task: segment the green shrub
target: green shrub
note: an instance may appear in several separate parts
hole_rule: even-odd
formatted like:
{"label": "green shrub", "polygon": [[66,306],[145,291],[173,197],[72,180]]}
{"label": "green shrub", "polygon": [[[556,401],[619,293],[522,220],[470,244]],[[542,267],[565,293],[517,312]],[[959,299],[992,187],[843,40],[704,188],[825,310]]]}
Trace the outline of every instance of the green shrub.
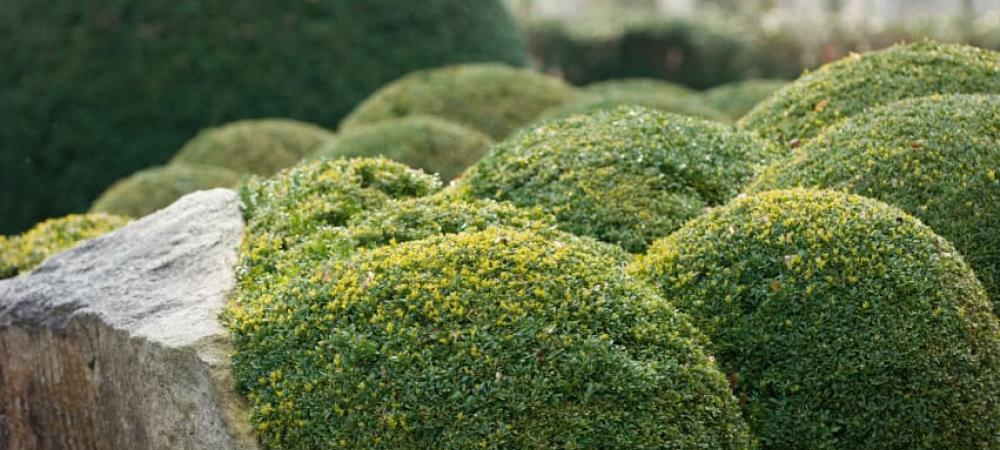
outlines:
{"label": "green shrub", "polygon": [[414,70],[450,64],[499,61],[522,66],[526,58],[521,34],[501,0],[358,0],[213,2],[198,0],[64,0],[42,3],[32,0],[5,0],[0,11],[0,123],[0,234],[22,230],[41,219],[82,210],[115,179],[165,161],[197,130],[241,119],[281,116],[333,127],[358,103],[382,85]]}
{"label": "green shrub", "polygon": [[994,310],[1000,310],[1000,203],[1000,96],[976,95],[953,95],[912,99],[887,105],[853,117],[840,125],[832,127],[795,151],[790,157],[769,167],[748,189],[755,191],[792,187],[817,187],[838,189],[878,199],[901,208],[917,217],[955,245],[976,272],[994,302]]}
{"label": "green shrub", "polygon": [[705,100],[696,94],[691,94],[680,91],[672,91],[668,89],[652,89],[644,91],[636,85],[617,89],[603,87],[591,93],[586,93],[546,111],[540,118],[540,121],[559,119],[578,114],[589,114],[600,111],[614,109],[621,106],[640,106],[657,110],[714,120],[721,122],[728,122],[730,117],[706,104]]}
{"label": "green shrub", "polygon": [[287,119],[263,119],[261,120],[244,120],[204,130],[184,145],[172,159],[172,163],[218,166],[227,168],[237,172],[262,175],[270,175],[283,168],[294,165],[314,151],[319,145],[334,137],[333,133],[315,125]]}
{"label": "green shrub", "polygon": [[655,284],[710,337],[710,348],[742,401],[744,412],[764,449],[995,449],[1000,420],[1000,328],[982,287],[950,243],[901,210],[867,198],[830,191],[791,190],[770,192],[739,198],[692,221],[667,238],[657,241],[630,271]]}
{"label": "green shrub", "polygon": [[142,217],[165,207],[187,194],[195,191],[221,187],[226,188],[236,187],[240,180],[240,174],[221,167],[178,164],[170,164],[142,170],[115,182],[97,198],[91,206],[90,211],[134,217]]}
{"label": "green shrub", "polygon": [[420,115],[382,121],[349,129],[317,149],[313,156],[323,158],[382,156],[428,172],[439,174],[443,180],[451,180],[483,156],[494,142],[490,137],[473,129],[437,117]]}
{"label": "green shrub", "polygon": [[298,278],[272,293],[265,308],[232,311],[231,321],[238,350],[235,357],[236,377],[248,393],[252,419],[265,445],[275,448],[389,448],[398,449],[611,448],[750,449],[748,434],[724,377],[701,347],[705,341],[672,306],[642,284],[625,276],[617,263],[577,238],[563,234],[557,238],[503,228],[490,228],[485,231],[435,237],[359,253],[347,261],[334,261],[314,268],[312,276]]}
{"label": "green shrub", "polygon": [[1000,93],[1000,53],[966,46],[943,44],[926,40],[919,43],[895,46],[884,50],[859,55],[855,54],[805,75],[757,106],[739,121],[740,126],[771,140],[793,146],[816,135],[821,129],[867,109],[907,98],[939,94],[984,93]]}
{"label": "green shrub", "polygon": [[83,215],[72,215],[43,221],[21,235],[8,237],[0,235],[0,279],[8,278],[33,269],[48,257],[74,246],[80,242],[103,235],[128,223],[128,218],[100,213]]}
{"label": "green shrub", "polygon": [[519,127],[532,121],[544,111],[571,98],[578,91],[562,81],[533,71],[496,64],[470,64],[414,72],[382,88],[361,104],[341,124],[342,131],[383,120],[413,115],[431,115],[454,121],[481,131],[496,139],[502,139]]}
{"label": "green shrub", "polygon": [[698,95],[698,92],[683,85],[662,80],[646,78],[622,78],[592,83],[587,85],[582,89],[585,93],[592,94],[607,94],[630,93],[642,95],[681,96],[694,97]]}
{"label": "green shrub", "polygon": [[708,90],[704,92],[704,98],[708,105],[726,114],[733,120],[737,120],[746,114],[756,105],[769,97],[780,89],[789,84],[787,80],[773,79],[753,79],[725,84]]}
{"label": "green shrub", "polygon": [[720,204],[737,194],[755,173],[757,165],[774,156],[772,146],[750,135],[713,122],[641,108],[624,107],[614,110],[547,123],[499,144],[460,180],[458,190],[475,197],[510,201],[519,206],[540,206],[553,214],[562,230],[616,244],[632,252],[641,252],[655,239],[672,231],[708,206]]}

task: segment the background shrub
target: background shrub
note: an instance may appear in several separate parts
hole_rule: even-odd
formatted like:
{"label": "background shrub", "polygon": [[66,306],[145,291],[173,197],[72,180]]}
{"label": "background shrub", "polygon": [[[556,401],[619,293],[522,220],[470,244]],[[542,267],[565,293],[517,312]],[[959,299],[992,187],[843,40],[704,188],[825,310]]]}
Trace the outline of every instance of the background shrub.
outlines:
{"label": "background shrub", "polygon": [[562,104],[548,110],[540,117],[540,121],[545,121],[563,118],[576,114],[588,114],[604,110],[610,110],[622,106],[640,106],[658,110],[724,122],[728,122],[730,117],[709,105],[698,94],[673,87],[668,84],[666,86],[650,83],[627,82],[620,85],[610,84],[613,82],[604,82],[592,89],[588,88],[585,92]]}
{"label": "background shrub", "polygon": [[475,197],[510,201],[519,206],[538,206],[553,214],[562,230],[620,245],[630,252],[641,252],[656,238],[668,234],[707,206],[720,204],[738,193],[755,173],[757,165],[774,156],[772,146],[750,135],[713,122],[636,107],[623,108],[551,122],[523,132],[497,146],[459,181],[459,191]]}
{"label": "background shrub", "polygon": [[171,164],[142,170],[116,182],[100,195],[91,206],[90,211],[134,217],[141,217],[167,206],[186,194],[199,190],[222,187],[228,188],[235,187],[240,180],[240,175],[228,169],[218,167],[177,164]]}
{"label": "background shrub", "polygon": [[248,393],[254,422],[265,444],[278,448],[327,448],[331,444],[352,448],[444,449],[557,448],[687,448],[748,449],[749,438],[725,379],[701,348],[704,340],[673,307],[642,284],[625,276],[617,263],[575,237],[563,234],[557,239],[500,227],[484,231],[443,236],[358,253],[349,260],[332,262],[274,292],[269,307],[253,312],[234,311],[232,324],[239,351],[235,359],[237,378]]}
{"label": "background shrub", "polygon": [[982,287],[950,243],[901,210],[867,198],[828,191],[791,190],[770,192],[739,198],[692,221],[668,237],[656,242],[633,266],[631,271],[654,283],[710,337],[710,348],[741,400],[743,410],[764,449],[812,448],[863,449],[975,449],[992,447],[1000,421],[1000,328]]}
{"label": "background shrub", "polygon": [[425,70],[412,73],[383,87],[357,107],[342,123],[341,130],[346,131],[363,124],[412,115],[431,115],[454,121],[481,131],[496,139],[503,138],[519,127],[530,122],[545,110],[563,102],[575,95],[576,90],[559,79],[528,70],[497,64],[472,64]]}
{"label": "background shrub", "polygon": [[942,44],[928,40],[917,43],[897,46],[861,55],[856,54],[806,74],[756,107],[738,122],[742,127],[777,142],[790,144],[813,137],[823,128],[867,109],[902,99],[937,94],[986,93],[1000,93],[1000,53],[967,46]]}
{"label": "background shrub", "polygon": [[311,153],[321,144],[334,136],[332,132],[312,124],[285,119],[263,119],[261,120],[244,120],[201,131],[181,148],[170,162],[175,163],[220,166],[242,173],[270,175],[283,168],[292,166]]}
{"label": "background shrub", "polygon": [[995,311],[1000,309],[1000,164],[1000,96],[976,95],[954,95],[909,99],[860,114],[828,130],[797,150],[788,158],[769,167],[748,189],[754,191],[793,187],[818,187],[838,189],[878,199],[899,207],[916,216],[954,244],[975,271],[993,300]]}
{"label": "background shrub", "polygon": [[129,218],[99,213],[83,215],[71,215],[42,222],[19,236],[7,237],[0,235],[0,279],[8,278],[32,269],[50,256],[74,246],[79,242],[97,237],[107,233],[128,223]]}
{"label": "background shrub", "polygon": [[431,116],[416,115],[382,121],[346,130],[335,139],[329,140],[313,152],[314,157],[325,158],[382,156],[431,173],[438,173],[443,180],[451,180],[483,156],[494,142],[490,137],[475,130],[447,120]]}
{"label": "background shrub", "polygon": [[725,113],[733,120],[741,118],[757,104],[764,100],[789,83],[785,80],[775,79],[753,79],[724,84],[708,90],[704,92],[704,98],[710,106]]}
{"label": "background shrub", "polygon": [[112,180],[166,160],[195,130],[240,119],[281,116],[333,127],[351,108],[378,87],[413,70],[455,63],[499,61],[519,65],[525,60],[522,38],[501,0],[436,0],[416,2],[404,0],[330,0],[292,3],[268,1],[225,2],[146,0],[36,2],[32,0],[7,0],[0,12],[0,85],[5,86],[0,105],[0,213],[0,233],[21,230],[41,219],[84,209]]}

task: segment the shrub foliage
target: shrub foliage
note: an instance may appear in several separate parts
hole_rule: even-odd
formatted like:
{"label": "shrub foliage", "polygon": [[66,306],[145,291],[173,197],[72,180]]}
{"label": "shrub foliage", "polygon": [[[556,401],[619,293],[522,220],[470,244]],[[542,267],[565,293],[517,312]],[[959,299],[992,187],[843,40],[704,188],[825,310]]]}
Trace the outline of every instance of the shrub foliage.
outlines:
{"label": "shrub foliage", "polygon": [[168,206],[184,195],[199,190],[223,187],[228,188],[235,187],[240,180],[240,175],[228,169],[217,167],[180,164],[171,164],[143,170],[117,181],[99,196],[91,206],[90,211],[134,217],[141,217]]}
{"label": "shrub foliage", "polygon": [[124,225],[128,222],[127,218],[106,214],[97,213],[84,215],[71,215],[60,218],[47,220],[18,236],[5,237],[0,234],[0,279],[12,277],[22,272],[27,272],[35,267],[48,257],[71,247],[82,241],[100,236]]}
{"label": "shrub foliage", "polygon": [[983,289],[952,245],[903,211],[871,199],[829,191],[792,190],[767,192],[737,199],[694,220],[670,236],[657,242],[632,267],[633,272],[654,283],[710,337],[710,347],[743,403],[743,410],[764,449],[993,449],[1000,421],[1000,328]]}
{"label": "shrub foliage", "polygon": [[749,112],[753,107],[773,94],[780,89],[789,84],[789,81],[777,79],[752,79],[724,84],[708,90],[704,92],[704,100],[712,107],[727,114],[733,120],[737,120]]}

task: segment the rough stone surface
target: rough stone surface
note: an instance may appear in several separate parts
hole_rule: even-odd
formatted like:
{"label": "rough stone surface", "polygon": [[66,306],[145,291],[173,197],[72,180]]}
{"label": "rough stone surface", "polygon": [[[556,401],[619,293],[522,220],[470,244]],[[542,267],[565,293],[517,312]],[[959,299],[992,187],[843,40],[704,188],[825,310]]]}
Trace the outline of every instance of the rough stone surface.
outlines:
{"label": "rough stone surface", "polygon": [[0,449],[251,449],[257,447],[230,374],[228,334],[217,318],[235,281],[233,270],[243,226],[235,192],[219,189],[190,194],[171,206],[112,233],[87,242],[49,259],[32,272],[0,283]]}

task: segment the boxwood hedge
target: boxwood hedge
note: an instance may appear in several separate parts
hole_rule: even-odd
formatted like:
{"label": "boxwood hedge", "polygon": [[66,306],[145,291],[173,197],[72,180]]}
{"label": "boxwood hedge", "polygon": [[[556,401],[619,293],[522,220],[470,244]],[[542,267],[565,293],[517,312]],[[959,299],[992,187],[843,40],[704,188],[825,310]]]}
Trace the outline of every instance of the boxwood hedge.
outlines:
{"label": "boxwood hedge", "polygon": [[763,449],[996,449],[1000,418],[1000,327],[981,285],[952,245],[907,213],[878,201],[833,191],[788,190],[741,197],[694,220],[670,236],[658,241],[630,268],[633,273],[654,283],[711,338],[709,348],[719,360]]}
{"label": "boxwood hedge", "polygon": [[656,238],[668,234],[707,206],[720,204],[737,194],[756,172],[757,165],[774,156],[772,145],[751,135],[714,122],[635,107],[623,107],[613,110],[551,122],[523,132],[499,145],[460,179],[458,190],[474,197],[511,201],[518,206],[539,206],[556,216],[559,227],[565,231],[619,245],[632,252],[641,252]]}
{"label": "boxwood hedge", "polygon": [[341,124],[341,130],[346,131],[357,126],[387,119],[413,115],[431,115],[454,121],[481,131],[496,139],[502,139],[519,127],[532,121],[544,111],[573,97],[578,91],[559,79],[529,70],[498,64],[468,64],[418,71],[410,74],[383,87],[358,106]]}
{"label": "boxwood hedge", "polygon": [[789,84],[788,80],[774,79],[751,79],[721,85],[708,90],[703,93],[705,101],[714,108],[725,113],[733,120],[737,120],[748,113],[752,108],[782,88]]}
{"label": "boxwood hedge", "polygon": [[258,311],[232,310],[231,320],[237,345],[236,374],[251,403],[251,418],[265,445],[275,448],[388,448],[399,449],[610,448],[749,449],[750,439],[726,380],[702,348],[704,340],[682,315],[641,283],[623,275],[620,264],[573,235],[542,236],[533,232],[493,227],[481,232],[454,234],[383,247],[312,267],[315,271],[272,290]]}
{"label": "boxwood hedge", "polygon": [[64,0],[40,3],[34,0],[5,0],[0,11],[0,85],[4,86],[0,101],[0,146],[0,233],[22,230],[41,219],[84,209],[111,181],[152,165],[161,164],[198,129],[241,119],[282,116],[333,127],[349,110],[380,86],[414,70],[448,64],[499,61],[516,65],[525,64],[525,50],[518,28],[501,0],[358,0],[213,2],[198,0]]}
{"label": "boxwood hedge", "polygon": [[952,95],[911,99],[887,105],[856,116],[830,129],[797,150],[788,158],[769,167],[748,189],[754,191],[793,187],[819,187],[837,189],[876,198],[899,207],[919,218],[955,245],[976,272],[993,301],[995,310],[1000,310],[1000,168],[1000,95]]}
{"label": "boxwood hedge", "polygon": [[941,94],[984,93],[1000,93],[1000,53],[968,46],[945,44],[925,40],[917,43],[894,46],[884,50],[859,55],[855,54],[806,74],[756,107],[740,120],[739,125],[774,141],[793,146],[816,135],[823,128],[869,108],[907,98]]}
{"label": "boxwood hedge", "polygon": [[483,156],[494,142],[490,137],[478,131],[447,120],[431,116],[414,115],[396,119],[391,119],[349,129],[317,148],[311,156],[321,158],[360,157],[382,156],[431,173],[437,173],[444,180],[451,180]]}
{"label": "boxwood hedge", "polygon": [[73,246],[82,241],[94,238],[114,230],[128,223],[128,218],[100,213],[81,215],[72,215],[43,221],[21,235],[8,237],[0,235],[0,279],[8,278],[32,269],[48,257]]}
{"label": "boxwood hedge", "polygon": [[167,206],[184,195],[199,190],[222,187],[229,188],[234,187],[239,183],[241,176],[236,172],[221,167],[179,164],[168,164],[139,171],[114,183],[97,198],[91,206],[90,211],[134,217],[141,217]]}
{"label": "boxwood hedge", "polygon": [[209,165],[228,168],[237,172],[262,175],[270,175],[283,168],[292,166],[314,151],[321,144],[333,138],[333,133],[316,125],[287,119],[261,119],[259,120],[244,120],[204,130],[184,145],[172,159],[171,163]]}

